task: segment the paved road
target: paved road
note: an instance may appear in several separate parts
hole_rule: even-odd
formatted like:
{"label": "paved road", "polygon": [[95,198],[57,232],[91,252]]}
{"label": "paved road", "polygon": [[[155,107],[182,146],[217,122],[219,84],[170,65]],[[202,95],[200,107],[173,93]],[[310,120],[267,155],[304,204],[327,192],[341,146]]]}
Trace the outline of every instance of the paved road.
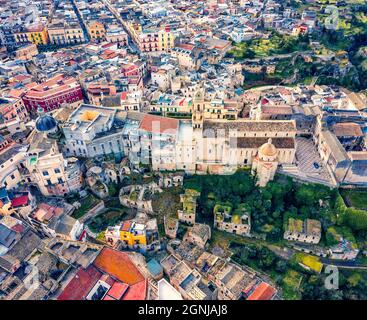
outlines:
{"label": "paved road", "polygon": [[320,258],[321,262],[326,265],[333,265],[337,267],[349,269],[360,269],[367,270],[367,265],[357,263],[356,261],[341,261],[333,260],[326,258]]}
{"label": "paved road", "polygon": [[[349,269],[358,269],[367,270],[367,265],[363,264],[360,264],[355,261],[343,261],[335,260],[327,258],[320,257],[320,261],[325,265],[333,265],[337,267]],[[273,252],[280,257],[286,260],[290,260],[294,254],[294,253],[301,252],[287,247],[283,247],[283,248],[273,245],[269,244],[267,247]]]}
{"label": "paved road", "polygon": [[107,0],[101,0],[101,1],[110,11],[120,23],[123,28],[128,35],[129,43],[130,46],[136,51],[140,53],[140,51],[133,41],[131,36],[125,26],[125,21],[122,19],[120,14],[116,8]]}
{"label": "paved road", "polygon": [[248,63],[264,61],[278,59],[282,59],[291,58],[300,54],[305,54],[312,53],[312,51],[305,51],[299,52],[301,51],[295,51],[295,52],[284,54],[278,54],[265,57],[261,58],[251,59],[244,59],[243,62]]}
{"label": "paved road", "polygon": [[82,29],[84,34],[84,36],[88,43],[90,40],[89,34],[88,32],[85,23],[84,25],[84,21],[80,15],[79,11],[74,1],[75,0],[71,0],[71,3],[73,7],[75,13]]}
{"label": "paved road", "polygon": [[268,248],[277,255],[286,260],[290,260],[295,252],[295,251],[296,250],[285,247],[282,248],[277,246],[272,245],[268,245]]}

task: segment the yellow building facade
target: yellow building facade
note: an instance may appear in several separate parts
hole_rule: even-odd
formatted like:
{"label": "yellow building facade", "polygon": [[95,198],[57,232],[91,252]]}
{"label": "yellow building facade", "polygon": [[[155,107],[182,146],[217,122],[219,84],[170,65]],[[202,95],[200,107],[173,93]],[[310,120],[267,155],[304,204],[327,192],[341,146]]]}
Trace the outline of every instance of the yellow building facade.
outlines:
{"label": "yellow building facade", "polygon": [[124,221],[122,225],[113,227],[108,227],[105,234],[106,240],[109,244],[114,244],[120,241],[130,248],[140,247],[145,248],[148,242],[146,230],[146,226],[143,224],[137,223],[134,221],[128,220],[130,221]]}
{"label": "yellow building facade", "polygon": [[99,42],[104,40],[106,35],[106,31],[104,25],[101,23],[97,22],[93,22],[88,25],[88,32],[91,39],[92,40]]}
{"label": "yellow building facade", "polygon": [[126,231],[120,230],[120,240],[124,242],[130,247],[132,247],[136,245],[145,246],[147,245],[147,241],[146,237],[145,232],[142,234],[134,234],[136,233],[132,230]]}
{"label": "yellow building facade", "polygon": [[48,44],[48,34],[47,29],[45,26],[41,25],[37,25],[37,26],[28,27],[23,31],[15,33],[15,39],[17,43],[26,43],[30,42],[37,45],[44,45]]}
{"label": "yellow building facade", "polygon": [[160,51],[165,51],[174,47],[174,40],[175,38],[173,33],[165,29],[161,29],[158,33],[158,47]]}

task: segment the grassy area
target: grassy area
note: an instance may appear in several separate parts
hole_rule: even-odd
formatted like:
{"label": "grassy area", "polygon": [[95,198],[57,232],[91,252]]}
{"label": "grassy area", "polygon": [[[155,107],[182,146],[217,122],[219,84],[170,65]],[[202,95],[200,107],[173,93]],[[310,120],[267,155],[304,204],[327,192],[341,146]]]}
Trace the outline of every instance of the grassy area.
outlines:
{"label": "grassy area", "polygon": [[180,202],[180,194],[184,192],[182,188],[176,188],[178,187],[174,188],[165,189],[163,192],[155,194],[152,199],[152,203],[153,211],[159,215],[163,220],[163,216],[169,216],[177,218],[177,210],[182,209],[182,205]]}
{"label": "grassy area", "polygon": [[322,269],[323,265],[318,257],[302,253],[296,253],[294,256],[296,262],[297,262],[306,267],[307,270],[308,268],[315,272],[320,273]]}
{"label": "grassy area", "polygon": [[99,200],[91,194],[88,195],[88,196],[80,200],[77,200],[80,202],[81,206],[73,212],[72,217],[76,219],[78,219],[85,215],[88,211],[98,204]]}
{"label": "grassy area", "polygon": [[97,236],[96,239],[97,240],[103,242],[105,242],[105,231],[100,232]]}
{"label": "grassy area", "polygon": [[99,233],[104,230],[109,226],[112,226],[117,224],[123,220],[126,219],[126,216],[129,215],[130,209],[126,207],[122,207],[124,208],[117,208],[107,209],[106,211],[99,214],[93,218],[91,220],[88,225],[92,232]]}
{"label": "grassy area", "polygon": [[243,42],[237,44],[229,51],[229,55],[230,55],[237,59],[252,58],[258,58],[267,57],[272,55],[289,53],[302,50],[303,51],[310,49],[307,39],[303,39],[302,37],[298,37],[282,35],[275,32],[273,32],[268,39],[263,38],[259,39],[254,39],[249,41]]}
{"label": "grassy area", "polygon": [[352,244],[353,248],[357,249],[358,248],[356,239],[355,238],[353,232],[347,227],[334,226],[327,228],[326,234],[325,239],[326,237],[326,245],[331,246],[338,244],[343,239],[348,240]]}
{"label": "grassy area", "polygon": [[212,235],[210,243],[212,248],[213,247],[218,246],[225,250],[228,250],[231,242],[234,242],[242,244],[266,244],[265,241],[245,237],[233,234],[212,228]]}
{"label": "grassy area", "polygon": [[122,205],[121,204],[118,198],[112,198],[108,199],[104,201],[105,203],[105,207],[108,208],[118,208]]}
{"label": "grassy area", "polygon": [[111,184],[108,184],[108,190],[109,196],[113,197],[118,196],[118,192],[119,190],[117,184],[113,183],[109,183]]}
{"label": "grassy area", "polygon": [[297,265],[290,261],[289,262],[277,256],[274,252],[270,251],[267,247],[259,245],[258,243],[254,244],[246,244],[235,242],[230,242],[230,248],[233,254],[230,258],[240,264],[249,266],[253,269],[268,275],[273,279],[282,290],[284,298],[290,300],[297,300],[302,298],[302,294],[300,288],[302,280],[305,275],[303,272],[297,271]]}
{"label": "grassy area", "polygon": [[340,192],[345,202],[348,206],[351,206],[357,209],[362,209],[367,210],[367,190],[349,189],[341,189]]}
{"label": "grassy area", "polygon": [[299,288],[303,278],[302,274],[292,269],[288,269],[285,274],[282,280],[283,296],[285,300],[298,300],[302,298]]}

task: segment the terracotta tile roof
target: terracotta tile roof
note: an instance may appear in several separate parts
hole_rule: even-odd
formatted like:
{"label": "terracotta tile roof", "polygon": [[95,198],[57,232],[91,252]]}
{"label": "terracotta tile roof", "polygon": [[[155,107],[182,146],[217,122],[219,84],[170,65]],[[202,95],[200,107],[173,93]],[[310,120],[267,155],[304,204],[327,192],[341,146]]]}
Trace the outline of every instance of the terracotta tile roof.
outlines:
{"label": "terracotta tile roof", "polygon": [[27,28],[28,33],[29,32],[42,32],[44,29],[44,25],[41,23],[36,23],[32,25],[29,25]]}
{"label": "terracotta tile roof", "polygon": [[129,287],[127,284],[119,282],[115,282],[112,286],[107,293],[108,295],[117,300],[120,300],[125,293],[128,289]]}
{"label": "terracotta tile roof", "polygon": [[31,89],[37,86],[38,84],[36,82],[32,82],[27,84],[24,86],[28,89]]}
{"label": "terracotta tile roof", "polygon": [[51,219],[51,218],[55,216],[59,216],[63,213],[63,209],[58,207],[54,207],[49,205],[45,203],[40,203],[37,209],[38,210],[34,212],[34,218],[41,222],[46,220],[47,221]]}
{"label": "terracotta tile roof", "polygon": [[93,266],[92,265],[85,269],[81,268],[72,280],[71,280],[57,299],[60,300],[84,300],[90,291],[101,277],[102,273]]}
{"label": "terracotta tile roof", "polygon": [[22,196],[15,198],[11,200],[12,207],[17,207],[22,206],[28,204],[28,195],[23,195],[25,196]]}
{"label": "terracotta tile roof", "polygon": [[51,78],[40,84],[34,85],[29,84],[30,86],[26,85],[27,88],[32,90],[27,92],[26,97],[29,98],[37,98],[42,97],[42,98],[51,96],[73,88],[79,88],[80,86],[76,79],[72,77],[65,77],[62,73]]}
{"label": "terracotta tile roof", "polygon": [[15,226],[11,227],[11,231],[12,230],[18,233],[23,234],[23,233],[25,229],[23,225],[21,224],[16,224]]}
{"label": "terracotta tile roof", "polygon": [[105,247],[100,253],[95,260],[93,265],[102,271],[110,275],[118,280],[123,282],[129,285],[132,285],[144,280],[144,277],[130,259],[127,253],[114,250],[110,248]]}
{"label": "terracotta tile roof", "polygon": [[177,119],[163,117],[152,115],[145,115],[143,118],[142,122],[140,124],[140,129],[150,132],[155,133],[162,133],[173,134],[177,130],[179,122]]}
{"label": "terracotta tile roof", "polygon": [[13,89],[9,91],[8,96],[12,97],[17,98],[21,97],[25,92],[25,90],[21,89]]}
{"label": "terracotta tile roof", "polygon": [[115,281],[110,275],[106,274],[104,274],[101,278],[100,280],[106,282],[108,285],[113,286],[115,282]]}
{"label": "terracotta tile roof", "polygon": [[276,289],[264,282],[262,282],[253,292],[247,299],[248,300],[269,300],[275,295],[276,291]]}
{"label": "terracotta tile roof", "polygon": [[129,231],[131,227],[132,223],[131,221],[125,221],[122,225],[120,229],[120,231]]}
{"label": "terracotta tile roof", "polygon": [[[259,148],[264,144],[268,142],[268,138],[264,137],[265,138],[259,137],[240,137],[238,138],[230,138],[230,144],[231,148],[248,148],[255,149]],[[294,138],[287,137],[281,138],[274,138],[272,139],[272,143],[276,148],[281,149],[291,149],[295,148],[295,142]]]}
{"label": "terracotta tile roof", "polygon": [[121,98],[121,100],[126,100],[127,98],[127,96],[128,92],[121,92],[121,96],[120,94]]}
{"label": "terracotta tile roof", "polygon": [[194,47],[194,45],[190,44],[179,44],[175,47],[179,48],[186,49],[184,50],[192,51]]}
{"label": "terracotta tile roof", "polygon": [[17,81],[21,81],[26,80],[31,78],[31,76],[29,75],[23,75],[22,74],[14,76],[14,79]]}
{"label": "terracotta tile roof", "polygon": [[338,123],[333,126],[335,134],[338,137],[348,136],[357,137],[363,137],[364,135],[359,124],[350,122],[348,123]]}
{"label": "terracotta tile roof", "polygon": [[143,280],[138,283],[135,284],[130,287],[129,288],[127,292],[122,298],[121,300],[144,300],[146,299],[147,289],[147,280]]}

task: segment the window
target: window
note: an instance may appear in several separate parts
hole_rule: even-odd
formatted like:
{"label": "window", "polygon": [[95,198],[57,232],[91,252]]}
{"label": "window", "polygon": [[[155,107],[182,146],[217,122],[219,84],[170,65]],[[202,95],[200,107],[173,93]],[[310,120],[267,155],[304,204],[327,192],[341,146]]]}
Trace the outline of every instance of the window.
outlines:
{"label": "window", "polygon": [[57,168],[53,171],[57,174],[61,172],[59,168]]}
{"label": "window", "polygon": [[60,184],[64,183],[63,182],[62,178],[58,178],[58,183]]}
{"label": "window", "polygon": [[14,174],[12,174],[11,177],[12,180],[16,179],[15,178]]}
{"label": "window", "polygon": [[43,171],[43,176],[48,176],[49,175],[48,171]]}

